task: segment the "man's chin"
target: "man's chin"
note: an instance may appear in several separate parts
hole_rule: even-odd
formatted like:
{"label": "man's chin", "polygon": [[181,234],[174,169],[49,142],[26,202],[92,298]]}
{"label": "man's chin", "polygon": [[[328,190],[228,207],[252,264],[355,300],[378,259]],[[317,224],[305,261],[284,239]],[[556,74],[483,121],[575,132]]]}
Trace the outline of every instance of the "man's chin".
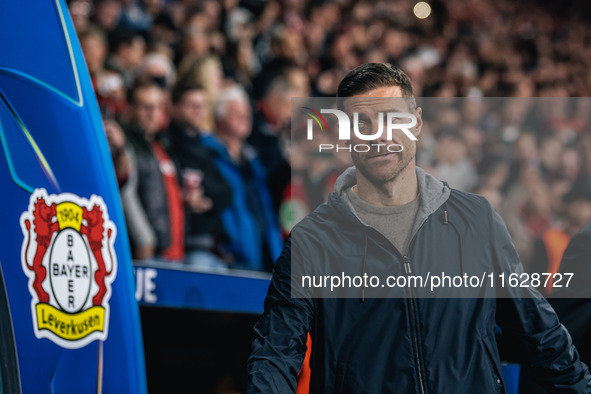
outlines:
{"label": "man's chin", "polygon": [[376,186],[379,186],[384,184],[395,180],[402,171],[402,169],[398,167],[394,169],[374,169],[363,167],[358,169],[365,178],[370,182]]}
{"label": "man's chin", "polygon": [[400,157],[395,154],[393,155],[396,156],[395,161],[376,158],[370,159],[361,166],[357,166],[357,168],[366,179],[376,186],[379,186],[394,181],[408,166],[412,160],[405,162],[400,162],[398,161]]}

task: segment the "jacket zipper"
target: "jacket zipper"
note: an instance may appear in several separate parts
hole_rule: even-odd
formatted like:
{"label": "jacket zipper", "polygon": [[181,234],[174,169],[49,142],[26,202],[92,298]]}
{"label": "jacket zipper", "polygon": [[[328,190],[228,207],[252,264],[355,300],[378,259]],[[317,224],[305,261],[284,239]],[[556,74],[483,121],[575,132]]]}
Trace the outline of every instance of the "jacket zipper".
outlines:
{"label": "jacket zipper", "polygon": [[[419,334],[418,325],[419,327],[418,317],[415,303],[416,299],[413,290],[410,286],[408,289],[409,295],[409,304],[411,312],[411,333],[415,362],[418,373],[418,381],[420,394],[424,394],[426,393],[423,375],[423,364],[418,342]],[[393,249],[403,261],[403,267],[407,277],[412,274],[409,257],[400,253],[397,248],[393,246]],[[429,219],[428,216],[421,224],[411,239],[407,252],[408,254],[412,250],[418,234]],[[359,222],[365,227],[371,231],[375,232],[379,236],[389,242],[381,233],[371,227]]]}
{"label": "jacket zipper", "polygon": [[[425,386],[423,374],[423,365],[419,345],[419,320],[416,308],[416,301],[412,287],[408,287],[409,295],[409,303],[411,314],[411,333],[413,344],[416,365],[418,373],[419,389],[421,394],[425,394]],[[416,240],[417,235],[428,220],[427,217],[421,224],[413,236],[408,246],[407,254],[410,254]],[[408,255],[403,256],[404,269],[408,278],[413,273],[410,265],[410,261]]]}
{"label": "jacket zipper", "polygon": [[[422,371],[422,361],[420,356],[420,352],[418,340],[419,331],[418,328],[418,317],[416,312],[415,301],[414,293],[412,287],[409,287],[409,301],[411,313],[411,333],[413,345],[413,349],[415,354],[415,360],[416,366],[418,373],[418,377],[420,393],[423,394],[425,393],[423,376]],[[412,273],[408,257],[403,255],[404,264],[404,268],[407,278]]]}

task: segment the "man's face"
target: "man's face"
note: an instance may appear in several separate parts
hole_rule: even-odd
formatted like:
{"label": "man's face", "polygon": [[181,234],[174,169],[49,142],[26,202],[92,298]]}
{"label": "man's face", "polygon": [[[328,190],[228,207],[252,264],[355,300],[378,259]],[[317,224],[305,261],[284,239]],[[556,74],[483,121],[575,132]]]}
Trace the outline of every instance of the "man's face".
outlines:
{"label": "man's face", "polygon": [[[416,138],[419,134],[422,126],[421,109],[410,110],[406,101],[402,97],[402,90],[397,86],[379,88],[356,96],[354,100],[346,100],[345,105],[346,110],[351,116],[354,112],[359,112],[359,131],[364,134],[375,134],[379,128],[378,120],[380,112],[383,112],[383,130],[382,135],[371,141],[360,140],[352,131],[350,144],[354,146],[358,144],[370,145],[371,149],[366,152],[357,152],[352,148],[351,157],[356,168],[368,181],[377,186],[395,180],[402,171],[415,161],[416,147],[416,142],[412,140],[400,130],[396,129],[392,132],[392,139],[387,141],[387,112],[413,113],[417,119],[417,125],[409,130]],[[397,153],[392,153],[383,147],[392,144],[402,145],[403,150]],[[384,144],[379,148],[371,145]],[[406,123],[409,119],[402,119],[400,121]],[[398,99],[384,99],[393,97]]]}
{"label": "man's face", "polygon": [[203,130],[203,123],[206,117],[208,106],[207,100],[203,90],[191,90],[184,94],[182,98],[175,107],[178,120],[189,125],[193,128],[199,130]]}
{"label": "man's face", "polygon": [[119,49],[118,53],[121,58],[125,64],[125,66],[130,68],[134,68],[138,67],[141,63],[144,57],[146,49],[146,45],[144,39],[138,36],[137,36],[128,44],[123,44]]}
{"label": "man's face", "polygon": [[132,108],[134,121],[141,127],[146,134],[153,135],[159,132],[164,120],[165,102],[164,92],[160,89],[154,86],[148,86],[150,87],[140,88],[134,94],[134,102]]}
{"label": "man's face", "polygon": [[248,102],[240,100],[233,100],[227,103],[226,113],[221,122],[220,126],[220,131],[239,139],[246,139],[249,135],[251,131],[251,110]]}
{"label": "man's face", "polygon": [[566,212],[568,217],[574,226],[581,228],[587,223],[591,220],[591,201],[584,199],[578,199],[567,204],[566,208]]}
{"label": "man's face", "polygon": [[107,1],[99,4],[96,9],[95,16],[100,25],[108,30],[112,30],[116,27],[120,17],[121,11],[121,5],[116,1]]}
{"label": "man's face", "polygon": [[96,73],[100,72],[103,67],[103,64],[107,54],[107,49],[105,43],[98,37],[93,35],[89,35],[85,37],[80,41],[86,63],[88,68],[91,73]]}
{"label": "man's face", "polygon": [[[275,122],[277,126],[288,124],[291,118],[291,97],[297,97],[296,92],[288,88],[288,90],[282,91],[276,91],[272,92],[266,97],[266,101],[271,112]],[[278,131],[277,129],[272,131]]]}

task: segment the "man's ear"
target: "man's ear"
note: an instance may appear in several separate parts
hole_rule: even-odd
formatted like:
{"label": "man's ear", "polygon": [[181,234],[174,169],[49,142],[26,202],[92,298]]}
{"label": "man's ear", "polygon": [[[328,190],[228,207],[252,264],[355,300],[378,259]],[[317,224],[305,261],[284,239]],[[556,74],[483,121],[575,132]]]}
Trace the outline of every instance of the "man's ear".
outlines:
{"label": "man's ear", "polygon": [[417,124],[416,125],[411,131],[414,136],[418,138],[421,132],[423,124],[422,117],[422,107],[418,107],[414,110],[414,114],[417,120]]}

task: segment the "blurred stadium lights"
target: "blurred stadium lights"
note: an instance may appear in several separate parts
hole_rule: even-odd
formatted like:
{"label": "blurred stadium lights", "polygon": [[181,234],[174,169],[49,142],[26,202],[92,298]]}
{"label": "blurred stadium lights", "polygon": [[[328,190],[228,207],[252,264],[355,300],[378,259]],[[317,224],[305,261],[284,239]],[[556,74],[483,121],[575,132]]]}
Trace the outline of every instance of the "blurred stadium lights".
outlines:
{"label": "blurred stadium lights", "polygon": [[431,12],[431,6],[426,2],[421,1],[421,2],[416,3],[413,9],[414,14],[417,18],[422,19],[424,19],[430,16]]}

